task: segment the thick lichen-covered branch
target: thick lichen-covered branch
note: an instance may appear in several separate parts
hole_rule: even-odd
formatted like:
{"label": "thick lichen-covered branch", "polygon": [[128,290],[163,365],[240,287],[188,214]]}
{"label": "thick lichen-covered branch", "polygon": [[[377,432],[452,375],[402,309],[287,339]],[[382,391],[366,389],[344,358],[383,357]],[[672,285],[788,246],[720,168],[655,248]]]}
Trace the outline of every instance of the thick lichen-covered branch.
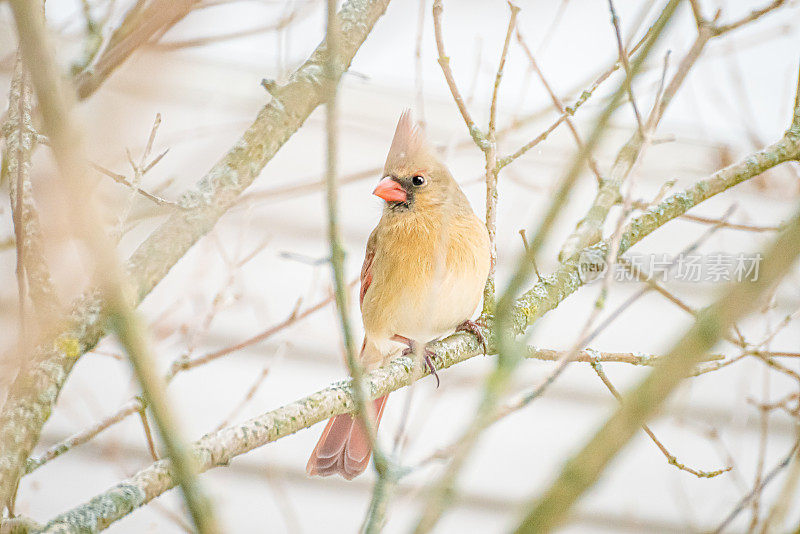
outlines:
{"label": "thick lichen-covered branch", "polygon": [[[144,240],[128,261],[127,270],[135,290],[133,301],[138,303],[158,284],[172,267],[200,237],[207,233],[252,182],[280,148],[324,99],[325,93],[321,77],[324,63],[324,46],[320,46],[286,83],[274,90],[272,99],[258,114],[255,120],[236,143],[198,183],[184,194],[181,203],[186,208],[173,214]],[[89,294],[76,304],[64,322],[67,326],[52,341],[40,346],[19,373],[9,393],[0,418],[0,486],[14,487],[56,401],[59,392],[77,358],[96,344],[106,331],[106,318],[98,294]],[[348,66],[356,52],[388,5],[389,0],[350,0],[339,11],[342,32],[337,61],[344,67]]]}
{"label": "thick lichen-covered branch", "polygon": [[[619,254],[622,254],[635,244],[669,220],[679,217],[700,203],[744,181],[754,177],[775,166],[788,161],[797,160],[800,155],[800,127],[792,127],[782,139],[752,154],[740,161],[716,172],[707,178],[698,181],[686,190],[678,192],[634,218],[627,224],[620,240]],[[521,333],[543,313],[539,305],[541,290],[537,290],[538,284],[517,300],[517,310],[521,307],[526,310],[523,317],[515,317],[514,328],[516,332]],[[581,284],[575,258],[565,262],[560,269],[547,278],[554,278],[553,283],[564,284],[565,288],[577,287]],[[607,247],[605,241],[583,250],[598,250],[601,258]],[[574,270],[568,269],[569,265],[575,265]]]}
{"label": "thick lichen-covered branch", "polygon": [[20,317],[23,340],[25,336],[24,322],[26,314],[26,298],[30,297],[42,319],[55,312],[57,306],[54,288],[46,262],[42,245],[41,226],[34,200],[30,176],[31,158],[39,136],[34,127],[32,119],[32,90],[29,76],[24,67],[21,55],[17,55],[9,97],[9,107],[6,121],[2,126],[5,142],[3,173],[7,176],[13,217],[17,255],[17,269]]}

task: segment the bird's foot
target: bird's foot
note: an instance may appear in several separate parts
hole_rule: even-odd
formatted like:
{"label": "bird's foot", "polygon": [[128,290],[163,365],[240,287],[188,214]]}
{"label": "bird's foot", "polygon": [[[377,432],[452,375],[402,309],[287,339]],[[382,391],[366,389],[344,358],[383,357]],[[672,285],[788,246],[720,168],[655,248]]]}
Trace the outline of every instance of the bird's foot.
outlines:
{"label": "bird's foot", "polygon": [[437,373],[437,370],[433,362],[433,360],[437,357],[436,353],[426,347],[423,352],[425,362],[431,373],[436,380],[436,387],[438,388],[440,384],[440,380]]}
{"label": "bird's foot", "polygon": [[[435,352],[425,346],[423,349],[423,356],[426,366],[430,371],[431,375],[433,375],[436,380],[437,389],[440,384],[440,380],[438,376],[436,367],[432,361],[438,357]],[[394,336],[395,340],[407,344],[407,348],[402,351],[402,356],[416,355],[416,343],[412,340],[398,335]]]}
{"label": "bird's foot", "polygon": [[456,328],[456,332],[463,331],[471,333],[476,336],[480,343],[483,349],[485,356],[488,352],[486,340],[480,328],[486,326],[479,321],[466,320],[462,323]]}

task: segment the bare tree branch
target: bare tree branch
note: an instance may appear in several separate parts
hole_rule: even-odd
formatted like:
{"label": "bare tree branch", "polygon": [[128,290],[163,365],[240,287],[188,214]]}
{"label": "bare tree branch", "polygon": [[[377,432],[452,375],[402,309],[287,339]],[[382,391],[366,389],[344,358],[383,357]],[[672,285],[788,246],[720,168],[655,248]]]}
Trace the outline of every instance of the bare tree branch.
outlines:
{"label": "bare tree branch", "polygon": [[792,459],[796,457],[800,442],[796,442],[787,455],[776,465],[762,479],[750,492],[743,497],[737,505],[726,518],[713,532],[717,534],[721,533],[727,526],[747,505],[751,500],[760,494],[764,487],[772,481],[777,474],[788,466]]}
{"label": "bare tree branch", "polygon": [[180,206],[174,202],[167,200],[142,189],[131,182],[123,175],[116,173],[97,164],[92,163],[91,165],[94,169],[118,183],[127,187],[136,192],[136,193],[158,205],[175,208],[180,208]]}
{"label": "bare tree branch", "polygon": [[628,56],[623,43],[619,22],[619,18],[617,14],[612,0],[608,0],[609,8],[618,48],[619,61],[621,62],[626,75],[625,86],[635,116],[639,131],[640,136],[644,138],[644,127],[641,115],[633,93],[632,83],[633,79],[633,75],[628,60]]}
{"label": "bare tree branch", "polygon": [[24,324],[26,315],[26,299],[30,297],[42,319],[51,319],[58,307],[58,301],[44,255],[41,226],[33,195],[30,179],[30,161],[38,139],[38,134],[34,128],[32,117],[32,91],[29,78],[22,61],[22,56],[18,55],[12,79],[7,119],[2,129],[5,135],[5,170],[9,179],[9,189],[17,252],[17,270],[20,322],[21,327],[20,338],[24,344],[27,338]]}
{"label": "bare tree branch", "polygon": [[[305,2],[299,3],[290,11],[281,17],[275,22],[258,26],[253,28],[228,32],[210,36],[177,40],[162,41],[154,43],[150,42],[149,46],[159,50],[176,50],[204,46],[211,44],[282,30],[283,29],[313,12],[310,8],[315,4],[314,0],[306,0]],[[194,7],[202,7],[202,5]]]}
{"label": "bare tree branch", "polygon": [[516,20],[520,8],[509,1],[510,15],[505,38],[494,82],[490,107],[486,143],[482,146],[485,157],[486,209],[486,223],[490,244],[490,268],[484,292],[483,303],[484,314],[489,314],[494,309],[495,293],[495,275],[497,260],[497,246],[496,242],[498,193],[497,186],[499,168],[497,155],[496,122],[499,89],[503,74],[512,34],[516,26]]}
{"label": "bare tree branch", "polygon": [[91,95],[128,57],[157,34],[161,35],[191,12],[199,4],[199,0],[137,0],[136,4],[130,8],[122,22],[114,31],[105,47],[95,62],[76,76],[77,97],[84,99]]}
{"label": "bare tree branch", "polygon": [[785,4],[787,0],[774,0],[764,7],[752,11],[748,15],[728,24],[714,26],[714,33],[718,35],[737,29],[760,18]]}

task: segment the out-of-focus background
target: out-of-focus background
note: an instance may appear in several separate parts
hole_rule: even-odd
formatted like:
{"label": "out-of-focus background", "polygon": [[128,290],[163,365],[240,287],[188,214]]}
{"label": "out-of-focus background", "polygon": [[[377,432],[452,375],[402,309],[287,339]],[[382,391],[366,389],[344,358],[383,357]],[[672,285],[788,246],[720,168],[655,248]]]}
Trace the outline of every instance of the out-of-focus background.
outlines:
{"label": "out-of-focus background", "polygon": [[[162,117],[153,152],[170,151],[143,177],[142,187],[170,201],[199,178],[228,150],[270,97],[260,83],[263,77],[283,82],[325,36],[324,3],[317,1],[207,1],[158,40],[138,51],[78,110],[92,162],[133,179],[126,151],[138,162],[157,114]],[[327,298],[330,287],[324,201],[324,116],[321,107],[276,155],[242,199],[171,271],[139,308],[151,326],[158,361],[165,371],[174,360],[231,346],[286,319],[300,302],[301,310]],[[643,433],[634,439],[577,508],[564,532],[690,532],[714,529],[754,485],[784,458],[798,438],[796,413],[762,407],[798,392],[798,381],[754,359],[748,358],[686,382],[650,426],[679,462],[706,471],[732,466],[731,471],[707,480],[676,469]],[[357,55],[340,88],[340,216],[350,279],[358,275],[365,241],[381,212],[381,201],[371,195],[401,110],[413,107],[480,216],[484,214],[483,158],[469,138],[437,64],[429,1],[394,0]],[[634,198],[650,202],[669,179],[676,190],[779,138],[790,122],[800,49],[800,2],[792,1],[757,21],[711,42],[677,94],[635,174]],[[588,364],[575,364],[538,400],[489,429],[459,479],[456,502],[438,526],[437,532],[502,532],[516,524],[524,501],[542,490],[617,404]],[[346,375],[335,309],[330,305],[264,341],[177,376],[168,391],[186,438],[195,439],[224,423],[233,423],[307,395]],[[374,481],[373,471],[355,480],[307,478],[304,467],[322,424],[258,449],[200,477],[227,532],[354,532],[363,520]],[[458,437],[474,413],[482,381],[495,359],[479,357],[441,373],[441,388],[430,377],[414,385],[406,439],[400,439],[399,459],[416,469],[402,480],[389,510],[386,532],[405,532],[416,522],[428,483],[440,474],[443,463],[432,457]],[[553,89],[568,105],[617,59],[617,46],[606,1],[521,1],[518,25]],[[134,415],[22,479],[16,511],[43,520],[75,506],[151,463],[141,421]],[[501,0],[446,0],[443,34],[454,75],[476,119],[485,128],[493,83],[508,20],[508,6]],[[498,242],[500,287],[523,247],[518,230],[533,227],[577,148],[564,124],[500,176]],[[107,416],[139,392],[115,339],[108,338],[78,362],[44,431],[37,453]],[[781,166],[698,207],[692,214],[766,228],[785,222],[800,197],[800,165]],[[659,294],[649,293],[623,311],[590,345],[598,350],[663,355],[693,319]],[[518,44],[512,41],[500,92],[498,125],[507,127],[522,117],[534,117],[499,140],[500,153],[509,153],[542,132],[558,115]],[[100,183],[113,227],[122,233],[122,259],[162,220],[162,211],[105,176]],[[651,107],[668,49],[671,75],[697,34],[693,17],[684,2],[633,87],[641,108]],[[532,327],[532,343],[543,348],[569,349],[593,308],[601,284],[589,284]],[[46,12],[65,72],[83,55],[85,20],[80,1],[50,0]],[[183,532],[187,524],[179,492],[172,491],[111,527],[111,532]],[[800,307],[800,273],[796,267],[764,309],[739,326],[747,340],[761,341]],[[555,268],[558,248],[591,203],[597,184],[587,169],[540,257],[541,272]],[[635,247],[634,254],[677,254],[711,228],[697,221],[675,220]],[[78,295],[85,265],[79,251],[52,240],[45,243],[56,283],[65,303]],[[14,347],[17,328],[13,246],[0,250],[1,351]],[[756,253],[775,232],[719,228],[699,247],[702,255]],[[661,9],[660,2],[616,1],[624,41],[637,42]],[[59,179],[44,149],[34,158],[33,181],[45,230],[57,236],[58,218],[48,213],[47,182]],[[615,113],[612,128],[595,156],[604,172],[636,124],[627,104]],[[733,523],[728,532],[750,531],[754,514],[762,520],[783,488],[786,468]],[[16,50],[15,31],[8,7],[0,3],[0,88],[8,87]],[[664,285],[696,309],[709,304],[724,284],[668,279]],[[617,72],[573,117],[584,136],[621,78]],[[394,445],[409,389],[392,394],[381,429],[381,441]],[[720,9],[720,21],[740,19],[763,2],[701,0],[706,16]],[[132,3],[126,0],[90,0],[92,16],[112,29]],[[554,364],[530,359],[515,376],[516,391],[535,384],[550,372]],[[608,363],[603,367],[620,391],[637,382],[649,369]],[[612,283],[601,319],[644,286],[635,282]],[[800,333],[797,320],[779,330],[767,348],[797,352]],[[1,242],[14,235],[7,196],[3,196]],[[797,495],[787,517],[786,529],[800,521]],[[785,358],[780,363],[799,373],[798,359]],[[733,345],[720,344],[720,354],[736,355]]]}

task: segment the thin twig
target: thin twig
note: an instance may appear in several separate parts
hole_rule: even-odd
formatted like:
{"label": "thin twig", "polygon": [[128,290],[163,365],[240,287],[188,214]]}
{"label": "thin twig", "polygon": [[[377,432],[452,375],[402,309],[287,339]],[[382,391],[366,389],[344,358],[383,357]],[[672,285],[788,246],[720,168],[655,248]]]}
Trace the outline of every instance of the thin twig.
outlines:
{"label": "thin twig", "polygon": [[686,214],[681,218],[686,220],[705,224],[718,225],[722,228],[726,228],[736,230],[755,232],[759,233],[766,232],[776,232],[781,231],[783,225],[766,226],[762,225],[754,225],[724,222],[720,224],[720,219],[690,214]]}
{"label": "thin twig", "polygon": [[788,466],[800,447],[800,442],[796,442],[786,456],[777,464],[761,479],[760,483],[754,486],[751,491],[744,495],[736,506],[719,526],[714,530],[714,534],[720,534],[747,506],[755,497],[761,493],[765,486],[769,484],[775,477],[779,473]]}
{"label": "thin twig", "polygon": [[560,23],[566,10],[569,0],[561,0],[553,19],[537,47],[537,56],[543,54],[546,48],[551,41],[551,39]]}
{"label": "thin twig", "polygon": [[715,35],[720,35],[739,28],[756,20],[785,4],[786,0],[775,0],[762,8],[756,9],[747,15],[731,23],[714,26],[713,30]]}
{"label": "thin twig", "polygon": [[414,55],[415,61],[415,80],[417,121],[424,130],[426,127],[423,71],[422,62],[422,48],[425,23],[426,5],[426,0],[419,0],[417,23],[417,31]]}
{"label": "thin twig", "polygon": [[170,201],[149,192],[141,188],[136,186],[127,179],[124,175],[118,174],[96,163],[90,163],[91,166],[97,171],[114,180],[114,181],[131,189],[138,194],[160,206],[181,209],[181,207],[178,203]]}
{"label": "thin twig", "polygon": [[[521,237],[523,244],[523,248],[526,254],[528,253],[529,249],[526,233],[526,229],[523,228],[518,231]],[[536,276],[537,281],[541,279],[542,277],[538,269],[535,258],[532,261],[532,268]]]}
{"label": "thin twig", "polygon": [[[761,534],[767,534],[774,531],[773,528],[777,525],[782,525],[786,515],[792,511],[792,503],[796,502],[794,498],[800,478],[800,458],[796,454],[791,464],[791,468],[785,478],[783,488],[771,508],[769,513],[762,526]],[[800,403],[795,411],[795,418],[800,410]]]}
{"label": "thin twig", "polygon": [[706,22],[702,14],[702,11],[699,4],[699,0],[689,0],[689,2],[696,25],[698,29]]}
{"label": "thin twig", "polygon": [[489,315],[494,308],[495,292],[495,273],[497,261],[497,246],[496,242],[498,193],[497,189],[498,171],[496,132],[496,123],[499,89],[502,78],[510,43],[512,33],[515,27],[517,15],[520,9],[509,1],[510,15],[504,42],[494,82],[490,107],[486,143],[478,146],[484,150],[485,162],[486,206],[486,225],[489,237],[490,249],[490,267],[484,291],[483,309],[484,315]]}
{"label": "thin twig", "polygon": [[[269,373],[272,365],[265,365],[250,387],[237,405],[230,411],[229,415],[218,424],[214,431],[218,431],[229,425],[232,419],[237,416],[246,405],[253,399]],[[279,350],[282,350],[284,346],[283,344]]]}
{"label": "thin twig", "polygon": [[632,85],[633,75],[628,60],[628,56],[623,43],[619,22],[619,18],[617,14],[612,0],[608,1],[612,24],[614,28],[618,49],[619,60],[621,62],[626,75],[625,81],[625,85],[638,126],[640,136],[644,139],[644,127],[641,116],[633,92]]}
{"label": "thin twig", "polygon": [[[297,309],[293,310],[286,319],[245,340],[240,342],[189,360],[183,359],[175,360],[167,377],[172,376],[178,372],[187,370],[200,366],[232,353],[261,342],[273,336],[279,332],[306,318],[329,305],[335,298],[334,293],[314,305],[306,309],[301,312]],[[357,282],[351,282],[348,286],[352,288]]]}
{"label": "thin twig", "polygon": [[145,408],[144,403],[142,398],[137,396],[127,402],[110,416],[105,418],[99,422],[77,433],[49,448],[40,456],[28,458],[24,474],[29,474],[39,467],[76,447],[86,443],[105,430],[118,423],[131,415],[139,412]]}
{"label": "thin twig", "polygon": [[[683,471],[687,472],[699,478],[713,478],[726,472],[730,471],[732,467],[727,467],[712,471],[696,470],[681,463],[668,450],[652,431],[647,424],[641,424],[644,431],[667,459],[668,463]],[[618,391],[608,378],[600,364],[592,361],[591,366],[603,383],[616,399],[621,403],[623,402],[622,397]]]}
{"label": "thin twig", "polygon": [[499,89],[502,78],[509,47],[511,36],[516,26],[516,18],[521,8],[508,1],[510,12],[510,16],[502,50],[495,77],[493,88],[489,114],[489,122],[488,131],[491,136],[496,130],[496,120]]}
{"label": "thin twig", "polygon": [[144,431],[149,451],[154,462],[159,460],[158,454],[157,454],[150,427],[147,417],[146,411],[144,407],[139,411],[140,418]]}
{"label": "thin twig", "polygon": [[[500,158],[498,164],[500,168],[504,167],[516,160],[548,137],[551,132],[568,117],[574,115],[577,110],[592,96],[597,88],[615,72],[621,67],[621,63],[617,61],[609,68],[597,77],[591,84],[588,89],[583,90],[573,104],[566,107],[564,112],[543,132],[529,142],[524,145],[511,155]],[[629,58],[633,56],[645,43],[649,42],[651,35],[654,30],[655,26],[651,26],[647,33],[630,49]],[[512,122],[509,128],[515,128],[529,121],[533,116]]]}
{"label": "thin twig", "polygon": [[165,51],[171,51],[204,46],[208,45],[282,30],[294,23],[302,20],[303,15],[307,16],[313,13],[312,7],[316,2],[308,1],[299,3],[289,12],[281,17],[275,22],[251,28],[222,33],[216,35],[185,39],[153,42],[147,43],[147,47]]}

